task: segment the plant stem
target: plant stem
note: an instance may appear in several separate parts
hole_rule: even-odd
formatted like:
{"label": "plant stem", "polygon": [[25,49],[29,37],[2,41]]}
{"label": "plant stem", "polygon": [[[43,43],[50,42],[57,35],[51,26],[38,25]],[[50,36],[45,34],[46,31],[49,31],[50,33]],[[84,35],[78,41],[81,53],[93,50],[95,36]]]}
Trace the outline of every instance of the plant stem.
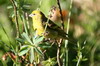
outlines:
{"label": "plant stem", "polygon": [[58,6],[60,10],[60,12],[59,10],[61,17],[61,21],[62,27],[60,28],[64,29],[64,23],[63,19],[62,10],[60,5],[60,1],[58,0],[57,1]]}
{"label": "plant stem", "polygon": [[[15,20],[16,32],[17,30],[16,38],[19,38],[20,33],[19,30],[19,26],[18,19],[18,15],[17,10],[18,12],[17,7],[15,3],[15,0],[10,0],[14,8]],[[20,66],[20,63],[18,61],[19,57],[18,59],[18,53],[17,55],[18,51],[18,45],[16,45],[16,51],[15,56],[16,54],[16,58],[15,62],[16,66]],[[16,43],[21,44],[19,42]]]}
{"label": "plant stem", "polygon": [[60,55],[61,46],[62,40],[61,38],[59,43],[58,41],[58,43],[57,54],[57,58],[58,66],[62,66]]}
{"label": "plant stem", "polygon": [[[61,60],[60,57],[61,50],[60,52],[62,41],[63,43],[63,39],[60,39],[60,43],[58,43],[57,56],[57,58],[58,66],[62,66]],[[64,23],[63,19],[62,10],[60,5],[60,1],[58,0],[57,0],[57,4],[60,10],[61,19],[61,23],[62,25],[61,27],[64,31]]]}
{"label": "plant stem", "polygon": [[[64,56],[65,56],[64,62],[64,66],[68,66],[68,51],[67,47],[68,43],[68,40],[65,40],[65,49],[66,51]],[[73,0],[71,0],[70,9],[70,11],[68,17],[68,21],[66,33],[68,34],[69,32],[70,21],[71,13],[72,6]],[[65,36],[68,37],[68,35]]]}
{"label": "plant stem", "polygon": [[95,52],[100,43],[100,41],[98,41],[94,46],[92,50],[91,51],[91,55],[90,62],[90,66],[94,66],[94,58]]}
{"label": "plant stem", "polygon": [[17,14],[17,7],[14,1],[15,0],[10,0],[13,5],[14,9],[15,19],[16,28],[17,32],[16,38],[19,38],[20,33],[19,30],[19,26]]}
{"label": "plant stem", "polygon": [[79,66],[82,58],[82,54],[83,53],[79,52],[79,56],[76,66]]}

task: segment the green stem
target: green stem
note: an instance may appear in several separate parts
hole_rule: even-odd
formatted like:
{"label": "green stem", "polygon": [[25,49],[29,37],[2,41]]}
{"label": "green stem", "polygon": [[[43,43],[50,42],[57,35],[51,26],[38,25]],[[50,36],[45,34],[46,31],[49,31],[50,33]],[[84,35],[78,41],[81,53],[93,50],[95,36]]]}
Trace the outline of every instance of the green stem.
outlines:
{"label": "green stem", "polygon": [[[64,66],[68,66],[68,51],[67,47],[68,43],[68,40],[65,40],[65,49],[66,51],[64,56],[65,56],[64,62]],[[71,0],[70,9],[70,11],[68,17],[68,21],[66,33],[68,34],[69,32],[70,22],[71,12],[73,0]],[[68,35],[65,36],[68,37]]]}
{"label": "green stem", "polygon": [[19,38],[20,33],[19,30],[19,26],[17,14],[18,14],[17,11],[17,7],[14,1],[15,0],[10,0],[14,8],[15,19],[15,23],[17,32],[16,38]]}

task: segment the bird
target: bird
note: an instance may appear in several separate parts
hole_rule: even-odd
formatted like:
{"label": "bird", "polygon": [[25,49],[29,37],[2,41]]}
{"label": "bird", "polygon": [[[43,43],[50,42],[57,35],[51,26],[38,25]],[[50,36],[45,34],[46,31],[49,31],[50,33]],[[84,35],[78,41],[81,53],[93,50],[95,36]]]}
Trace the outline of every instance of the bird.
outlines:
{"label": "bird", "polygon": [[32,18],[33,25],[33,29],[36,31],[36,35],[46,37],[44,38],[57,39],[65,39],[70,40],[68,36],[67,38],[68,34],[65,33],[67,32],[64,32],[61,28],[48,18],[39,10],[33,10],[35,11],[31,11],[33,12],[28,16]]}

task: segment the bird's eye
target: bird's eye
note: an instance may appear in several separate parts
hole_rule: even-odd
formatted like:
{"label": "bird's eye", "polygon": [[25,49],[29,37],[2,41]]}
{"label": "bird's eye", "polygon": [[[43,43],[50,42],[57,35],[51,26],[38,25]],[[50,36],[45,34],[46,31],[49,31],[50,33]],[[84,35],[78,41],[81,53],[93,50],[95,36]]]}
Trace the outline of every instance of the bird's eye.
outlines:
{"label": "bird's eye", "polygon": [[34,13],[33,15],[35,15]]}

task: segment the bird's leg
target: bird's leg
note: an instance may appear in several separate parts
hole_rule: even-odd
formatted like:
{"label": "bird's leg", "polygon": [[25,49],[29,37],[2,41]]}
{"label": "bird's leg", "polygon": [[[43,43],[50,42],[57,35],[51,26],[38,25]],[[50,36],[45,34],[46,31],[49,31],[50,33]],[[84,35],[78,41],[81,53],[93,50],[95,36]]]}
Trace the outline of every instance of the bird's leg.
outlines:
{"label": "bird's leg", "polygon": [[42,41],[44,42],[48,42],[49,40],[50,39],[46,38]]}
{"label": "bird's leg", "polygon": [[43,36],[46,36],[50,33],[48,31],[44,31],[46,32],[42,33]]}

